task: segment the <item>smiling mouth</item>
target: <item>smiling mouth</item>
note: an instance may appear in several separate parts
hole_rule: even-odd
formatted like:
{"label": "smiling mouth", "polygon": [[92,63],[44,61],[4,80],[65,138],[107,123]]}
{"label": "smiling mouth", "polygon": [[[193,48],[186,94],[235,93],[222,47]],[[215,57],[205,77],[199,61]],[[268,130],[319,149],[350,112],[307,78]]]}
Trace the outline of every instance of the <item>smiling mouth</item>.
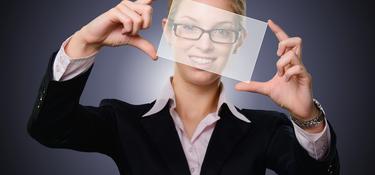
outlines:
{"label": "smiling mouth", "polygon": [[217,59],[213,57],[197,56],[193,55],[189,55],[189,58],[192,64],[192,66],[193,66],[200,69],[209,69],[213,64],[213,62]]}

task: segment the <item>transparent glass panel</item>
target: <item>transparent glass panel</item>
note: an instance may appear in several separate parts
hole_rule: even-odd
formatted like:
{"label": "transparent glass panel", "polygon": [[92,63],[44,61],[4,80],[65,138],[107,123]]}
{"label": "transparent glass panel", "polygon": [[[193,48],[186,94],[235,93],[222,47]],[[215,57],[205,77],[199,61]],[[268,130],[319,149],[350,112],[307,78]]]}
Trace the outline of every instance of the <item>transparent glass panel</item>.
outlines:
{"label": "transparent glass panel", "polygon": [[195,68],[222,75],[226,77],[241,81],[246,81],[250,80],[259,52],[267,26],[265,22],[243,16],[202,3],[191,0],[174,0],[160,41],[157,53],[158,57],[166,59],[194,67]]}

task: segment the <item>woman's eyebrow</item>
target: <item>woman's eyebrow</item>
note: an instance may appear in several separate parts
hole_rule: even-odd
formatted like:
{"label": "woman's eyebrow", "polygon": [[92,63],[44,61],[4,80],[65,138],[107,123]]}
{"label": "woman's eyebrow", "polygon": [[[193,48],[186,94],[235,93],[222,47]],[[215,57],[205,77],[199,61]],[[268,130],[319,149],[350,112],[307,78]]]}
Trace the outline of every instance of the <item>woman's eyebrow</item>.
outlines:
{"label": "woman's eyebrow", "polygon": [[233,25],[234,25],[234,23],[229,21],[221,21],[223,22],[219,22],[215,24],[215,27],[222,25],[228,24]]}
{"label": "woman's eyebrow", "polygon": [[[215,27],[220,25],[229,24],[233,24],[233,22],[231,21],[220,21],[222,22],[218,22],[214,25]],[[180,18],[187,18],[195,22],[200,22],[198,20],[190,16],[183,16]]]}
{"label": "woman's eyebrow", "polygon": [[183,16],[180,18],[187,18],[193,21],[198,22],[198,20],[190,16]]}

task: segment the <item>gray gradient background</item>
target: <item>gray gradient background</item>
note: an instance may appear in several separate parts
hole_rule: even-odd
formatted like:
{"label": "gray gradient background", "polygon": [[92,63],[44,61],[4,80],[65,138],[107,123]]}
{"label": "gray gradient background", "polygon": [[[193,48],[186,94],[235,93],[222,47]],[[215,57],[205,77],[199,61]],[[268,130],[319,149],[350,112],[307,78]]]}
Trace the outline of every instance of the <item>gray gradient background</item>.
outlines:
{"label": "gray gradient background", "polygon": [[[342,174],[371,174],[372,165],[375,160],[373,127],[374,123],[373,94],[373,48],[374,32],[370,24],[371,20],[369,3],[350,1],[327,1],[323,0],[307,1],[289,0],[277,1],[253,0],[248,2],[248,16],[265,21],[270,17],[280,24],[292,36],[299,35],[304,39],[303,61],[313,76],[314,95],[323,105],[338,136],[337,145],[341,160]],[[59,1],[38,0],[34,1],[14,1],[6,0],[1,2],[1,45],[0,55],[1,77],[0,150],[0,174],[9,175],[23,174],[37,175],[74,175],[89,174],[93,175],[118,174],[117,168],[111,158],[95,153],[84,153],[68,150],[46,148],[29,137],[26,131],[26,124],[31,112],[42,77],[45,72],[48,60],[52,52],[58,49],[62,41],[96,16],[116,5],[120,1],[89,0],[75,1],[71,0]],[[126,47],[106,48],[100,53],[81,99],[81,103],[89,105],[97,105],[102,98],[116,98],[133,103],[144,103],[153,100],[172,71],[172,63],[162,59],[154,63],[137,49]],[[268,28],[253,75],[254,80],[265,81],[272,77],[275,71],[277,41]],[[261,109],[280,110],[271,100],[260,95],[235,91],[233,87],[236,81],[224,78],[227,96],[236,104],[241,107]],[[159,0],[154,3],[154,26],[141,34],[157,45],[161,32],[160,18],[166,15],[166,0]]]}

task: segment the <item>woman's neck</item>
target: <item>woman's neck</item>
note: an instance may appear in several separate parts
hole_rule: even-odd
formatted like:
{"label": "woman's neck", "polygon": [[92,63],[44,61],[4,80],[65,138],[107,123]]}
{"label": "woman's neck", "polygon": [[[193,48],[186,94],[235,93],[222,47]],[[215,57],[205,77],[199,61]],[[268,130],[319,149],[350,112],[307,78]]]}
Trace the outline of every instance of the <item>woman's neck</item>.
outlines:
{"label": "woman's neck", "polygon": [[176,111],[179,115],[181,119],[187,121],[198,122],[202,120],[206,115],[215,111],[216,111],[217,105],[219,99],[220,89],[220,79],[209,85],[205,86],[200,86],[190,83],[186,81],[181,77],[177,75],[173,77],[172,81],[172,85],[174,90],[176,102]]}

